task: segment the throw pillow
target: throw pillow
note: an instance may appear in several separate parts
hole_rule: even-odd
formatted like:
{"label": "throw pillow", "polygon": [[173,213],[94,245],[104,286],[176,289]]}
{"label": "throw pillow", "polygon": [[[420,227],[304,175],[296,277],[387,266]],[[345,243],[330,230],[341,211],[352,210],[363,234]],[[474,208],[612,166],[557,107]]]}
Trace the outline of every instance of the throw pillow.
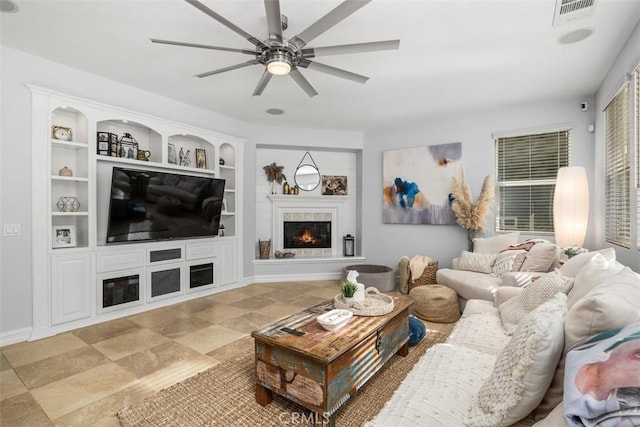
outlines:
{"label": "throw pillow", "polygon": [[478,253],[463,251],[458,262],[458,269],[485,273],[491,273],[491,270],[497,255],[490,253]]}
{"label": "throw pillow", "polygon": [[615,263],[616,258],[615,255],[615,250],[612,248],[608,248],[598,251],[590,252],[579,254],[568,259],[558,270],[565,276],[572,277],[576,277],[580,271],[596,254],[600,254],[611,264]]}
{"label": "throw pillow", "polygon": [[515,261],[515,257],[504,257],[495,262],[492,268],[492,275],[496,277],[502,278],[505,272],[511,272]]}
{"label": "throw pillow", "polygon": [[492,373],[480,388],[469,413],[466,425],[476,427],[499,427],[508,426],[527,416],[540,402],[553,376],[553,370],[548,368],[557,364],[563,349],[563,319],[566,312],[566,295],[558,293],[554,297],[531,312],[523,319],[512,338],[497,357]]}
{"label": "throw pillow", "polygon": [[507,248],[508,246],[516,244],[518,241],[520,235],[519,231],[511,233],[503,234],[485,238],[473,238],[473,251],[480,253],[492,253],[496,254]]}
{"label": "throw pillow", "polygon": [[565,324],[566,345],[569,346],[586,337],[635,322],[640,320],[640,276],[628,267],[624,267],[621,271],[607,277],[570,308]]}
{"label": "throw pillow", "polygon": [[553,297],[560,292],[566,294],[571,288],[572,284],[572,280],[561,275],[558,273],[554,272],[545,274],[530,284],[517,296],[508,300],[499,306],[498,309],[505,333],[509,335],[513,334],[521,320],[530,312]]}
{"label": "throw pillow", "polygon": [[[599,253],[589,261],[590,266],[585,266],[574,280],[574,285],[568,296],[568,311],[565,321],[565,352],[578,341],[587,337],[632,323],[640,320],[640,277],[627,267],[620,271],[617,267],[601,267],[607,264]],[[536,410],[536,419],[545,415],[562,400],[565,365],[563,357],[554,374],[552,385],[546,393],[542,403]],[[571,302],[578,294],[584,295],[572,305]],[[600,263],[599,271],[593,267]]]}
{"label": "throw pillow", "polygon": [[606,281],[608,277],[616,274],[622,267],[610,262],[601,254],[595,254],[576,275],[575,280],[576,285],[568,295],[568,307],[571,308],[576,302],[582,298],[595,287]]}
{"label": "throw pillow", "polygon": [[640,343],[640,322],[621,328],[607,331],[577,343],[566,355],[566,372],[564,380],[564,415],[568,426],[640,426]]}
{"label": "throw pillow", "polygon": [[549,243],[536,243],[529,251],[523,264],[520,271],[548,272],[560,254],[560,249],[557,245]]}
{"label": "throw pillow", "polygon": [[512,271],[517,272],[521,271],[521,269],[526,259],[526,253],[519,253],[515,258],[514,263],[512,267]]}

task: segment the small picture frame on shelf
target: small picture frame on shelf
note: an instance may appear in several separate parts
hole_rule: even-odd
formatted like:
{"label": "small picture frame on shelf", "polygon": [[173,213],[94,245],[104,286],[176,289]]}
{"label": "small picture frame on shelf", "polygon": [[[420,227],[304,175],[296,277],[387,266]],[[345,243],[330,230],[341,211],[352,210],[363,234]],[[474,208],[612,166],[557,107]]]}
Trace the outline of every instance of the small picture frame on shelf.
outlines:
{"label": "small picture frame on shelf", "polygon": [[168,158],[167,160],[169,164],[178,164],[177,155],[176,149],[174,144],[170,143],[168,143]]}
{"label": "small picture frame on shelf", "polygon": [[202,169],[207,169],[206,150],[204,149],[195,149],[196,163],[196,167]]}
{"label": "small picture frame on shelf", "polygon": [[75,226],[71,225],[57,225],[53,226],[52,241],[52,248],[75,247],[76,245],[76,233]]}
{"label": "small picture frame on shelf", "polygon": [[322,195],[332,195],[347,196],[347,176],[339,175],[341,176],[333,175],[322,175]]}
{"label": "small picture frame on shelf", "polygon": [[222,199],[222,206],[221,211],[224,213],[228,212],[227,211],[227,206],[228,208],[226,197]]}
{"label": "small picture frame on shelf", "polygon": [[97,132],[97,155],[103,155],[108,156],[110,152],[110,132]]}

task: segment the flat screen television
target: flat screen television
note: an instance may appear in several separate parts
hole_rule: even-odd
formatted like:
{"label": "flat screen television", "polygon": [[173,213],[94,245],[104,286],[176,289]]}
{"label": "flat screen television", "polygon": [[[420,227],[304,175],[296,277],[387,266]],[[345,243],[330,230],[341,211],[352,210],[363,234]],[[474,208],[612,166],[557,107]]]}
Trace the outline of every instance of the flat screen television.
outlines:
{"label": "flat screen television", "polygon": [[225,180],[211,177],[202,177],[169,172],[162,172],[114,167],[112,174],[106,243],[115,243],[193,238],[214,236],[218,234],[224,194]]}

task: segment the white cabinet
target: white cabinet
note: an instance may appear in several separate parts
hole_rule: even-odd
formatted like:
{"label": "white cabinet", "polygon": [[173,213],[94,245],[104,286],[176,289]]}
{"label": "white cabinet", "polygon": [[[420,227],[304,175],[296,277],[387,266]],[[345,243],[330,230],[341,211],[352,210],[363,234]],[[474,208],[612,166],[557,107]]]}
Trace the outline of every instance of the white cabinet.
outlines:
{"label": "white cabinet", "polygon": [[[96,317],[113,318],[119,311],[125,315],[215,292],[215,288],[238,282],[238,266],[241,262],[242,180],[239,168],[243,162],[244,140],[212,131],[64,94],[48,89],[29,85],[32,95],[32,165],[33,325],[32,340],[99,321]],[[221,215],[224,237],[213,237],[119,244],[106,244],[112,173],[115,166],[150,171],[167,172],[206,178],[225,179],[224,210]],[[169,254],[167,259],[152,260],[152,255],[160,255],[173,247],[180,248],[179,258]]]}
{"label": "white cabinet", "polygon": [[51,323],[55,325],[71,321],[90,317],[92,313],[93,288],[89,284],[94,281],[95,273],[93,267],[93,254],[87,253],[73,253],[65,255],[52,255],[51,260]]}
{"label": "white cabinet", "polygon": [[219,275],[220,285],[226,285],[237,281],[238,263],[239,258],[237,253],[238,247],[236,239],[230,239],[222,238],[220,241],[220,255],[219,257],[220,271]]}

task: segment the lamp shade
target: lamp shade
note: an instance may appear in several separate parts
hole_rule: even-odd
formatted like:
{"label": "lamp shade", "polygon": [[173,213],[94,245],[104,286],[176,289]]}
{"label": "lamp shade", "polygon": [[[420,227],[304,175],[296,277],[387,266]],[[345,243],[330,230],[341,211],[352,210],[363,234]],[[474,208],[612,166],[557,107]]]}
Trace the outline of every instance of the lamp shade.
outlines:
{"label": "lamp shade", "polygon": [[553,207],[554,229],[556,244],[562,247],[583,247],[588,222],[589,202],[589,193],[587,176],[586,171],[583,167],[562,167],[558,171],[554,194]]}

